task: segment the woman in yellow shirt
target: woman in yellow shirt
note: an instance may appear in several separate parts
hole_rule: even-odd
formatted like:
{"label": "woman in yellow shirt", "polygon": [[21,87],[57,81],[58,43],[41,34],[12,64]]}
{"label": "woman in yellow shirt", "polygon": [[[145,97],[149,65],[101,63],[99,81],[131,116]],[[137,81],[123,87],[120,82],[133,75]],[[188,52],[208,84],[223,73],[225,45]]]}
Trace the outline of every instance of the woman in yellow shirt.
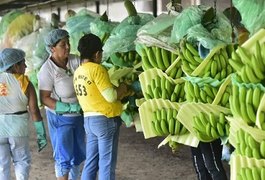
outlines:
{"label": "woman in yellow shirt", "polygon": [[79,41],[78,48],[81,58],[81,64],[74,73],[74,85],[78,100],[84,112],[84,125],[87,137],[86,148],[86,159],[82,174],[82,180],[95,180],[98,171],[98,180],[115,180],[115,171],[117,155],[119,130],[121,123],[120,117],[122,110],[122,105],[120,100],[126,95],[128,90],[126,84],[121,84],[117,89],[112,85],[107,70],[101,65],[102,53],[102,44],[100,38],[92,34],[85,34]]}

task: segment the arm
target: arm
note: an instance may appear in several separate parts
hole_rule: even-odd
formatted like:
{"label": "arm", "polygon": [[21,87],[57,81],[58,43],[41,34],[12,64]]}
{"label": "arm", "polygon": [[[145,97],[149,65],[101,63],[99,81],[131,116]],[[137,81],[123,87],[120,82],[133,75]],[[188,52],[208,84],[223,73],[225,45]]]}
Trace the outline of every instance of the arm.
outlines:
{"label": "arm", "polygon": [[40,152],[47,144],[45,127],[41,116],[37,101],[37,98],[35,90],[31,82],[29,82],[26,93],[27,96],[29,101],[28,103],[29,107],[29,111],[33,121],[34,121],[34,125],[36,130],[37,135],[38,151]]}
{"label": "arm", "polygon": [[40,91],[40,95],[41,103],[43,104],[51,109],[55,109],[56,104],[56,100],[52,98],[51,97],[51,91],[41,90]]}

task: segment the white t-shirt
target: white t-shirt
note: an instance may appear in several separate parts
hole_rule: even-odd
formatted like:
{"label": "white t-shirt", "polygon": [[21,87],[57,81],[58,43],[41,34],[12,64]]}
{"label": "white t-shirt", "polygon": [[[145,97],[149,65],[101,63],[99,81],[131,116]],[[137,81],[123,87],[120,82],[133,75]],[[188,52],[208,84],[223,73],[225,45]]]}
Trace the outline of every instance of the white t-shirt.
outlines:
{"label": "white t-shirt", "polygon": [[67,66],[68,71],[64,69],[57,66],[49,57],[46,61],[42,66],[38,74],[38,82],[39,90],[42,90],[51,91],[51,97],[57,100],[61,100],[62,102],[69,103],[74,103],[78,102],[75,92],[73,84],[73,76],[74,72],[80,64],[80,59],[78,56],[74,55],[69,55]]}

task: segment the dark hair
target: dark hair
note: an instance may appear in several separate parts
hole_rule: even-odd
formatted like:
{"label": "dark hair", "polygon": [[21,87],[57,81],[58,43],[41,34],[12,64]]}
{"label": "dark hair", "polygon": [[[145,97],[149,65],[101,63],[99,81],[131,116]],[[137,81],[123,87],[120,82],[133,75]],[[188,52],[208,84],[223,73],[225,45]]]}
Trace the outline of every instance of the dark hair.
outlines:
{"label": "dark hair", "polygon": [[80,54],[80,56],[81,60],[86,59],[93,59],[94,54],[99,51],[102,51],[102,47],[103,45],[100,38],[97,36],[91,33],[87,34],[86,34],[82,37],[81,38],[78,43],[78,48],[77,48]]}

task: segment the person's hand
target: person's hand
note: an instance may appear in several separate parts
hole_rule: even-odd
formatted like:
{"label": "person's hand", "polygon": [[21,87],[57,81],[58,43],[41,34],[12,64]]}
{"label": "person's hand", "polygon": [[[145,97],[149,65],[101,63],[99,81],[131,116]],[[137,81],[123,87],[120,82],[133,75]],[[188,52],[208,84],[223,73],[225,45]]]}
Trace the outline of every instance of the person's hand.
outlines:
{"label": "person's hand", "polygon": [[126,95],[129,90],[128,91],[128,87],[127,84],[123,83],[122,83],[118,86],[117,91],[117,95],[119,100],[123,99]]}
{"label": "person's hand", "polygon": [[79,113],[81,112],[81,108],[79,104],[80,103],[64,103],[60,101],[57,101],[56,104],[55,108],[55,112],[59,114],[70,113]]}
{"label": "person's hand", "polygon": [[40,152],[45,146],[46,148],[47,143],[46,134],[45,127],[43,121],[38,121],[34,122],[35,129],[37,134],[37,140],[38,148],[38,152]]}
{"label": "person's hand", "polygon": [[70,113],[80,113],[81,111],[81,105],[80,107],[79,103],[72,103],[68,104],[70,105]]}

